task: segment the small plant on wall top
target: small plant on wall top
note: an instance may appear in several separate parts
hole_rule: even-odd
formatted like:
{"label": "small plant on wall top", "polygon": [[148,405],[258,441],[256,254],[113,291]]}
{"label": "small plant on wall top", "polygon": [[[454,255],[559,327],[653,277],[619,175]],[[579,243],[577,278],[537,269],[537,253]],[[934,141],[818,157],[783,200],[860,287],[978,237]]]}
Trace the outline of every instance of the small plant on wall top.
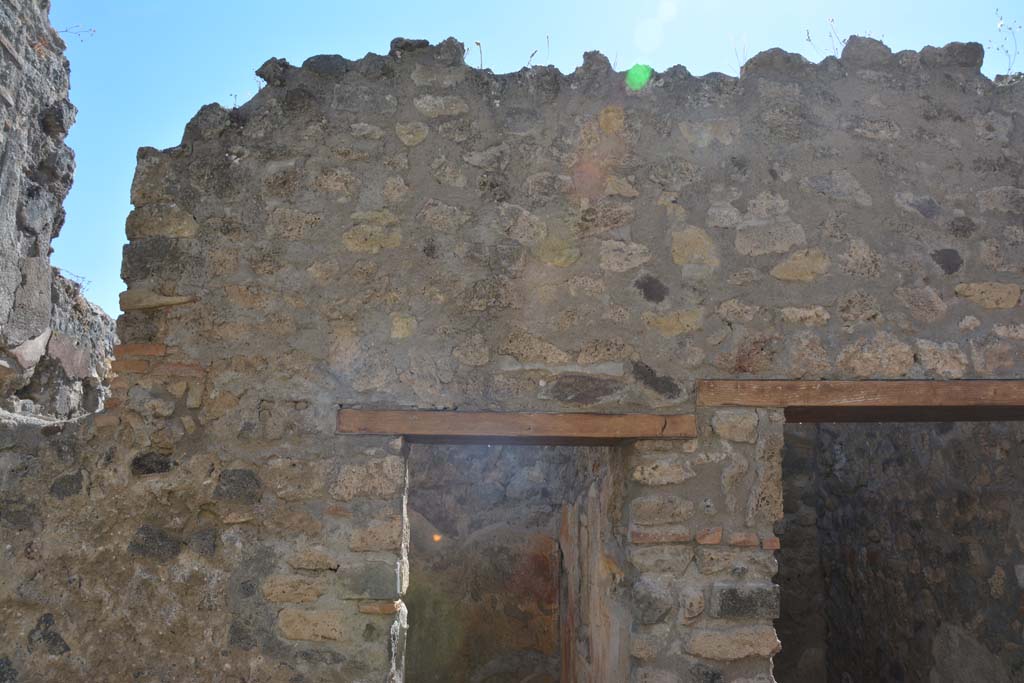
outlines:
{"label": "small plant on wall top", "polygon": [[[996,82],[1016,81],[1022,78],[1018,69],[1018,59],[1024,46],[1024,26],[1021,21],[1009,18],[998,7],[995,11],[996,20],[995,35],[986,42],[986,52],[990,55],[997,55],[1001,56],[1000,67],[1004,64],[1001,59],[1005,59],[1005,70],[1000,69],[1000,74],[996,76]],[[828,28],[826,34],[827,43],[820,39],[815,40],[815,36],[810,29],[805,29],[805,42],[821,57],[830,55],[838,58],[846,44],[847,39],[840,36],[835,18],[827,19]],[[874,37],[871,32],[864,32],[865,37]],[[884,41],[885,35],[876,36]]]}
{"label": "small plant on wall top", "polygon": [[1012,77],[1021,72],[1015,70],[1017,59],[1020,53],[1021,46],[1018,37],[1024,37],[1021,21],[1006,18],[1002,12],[997,8],[995,12],[997,20],[996,26],[997,36],[988,42],[987,49],[1003,56],[1006,60],[1006,70],[1004,74],[1004,78]]}

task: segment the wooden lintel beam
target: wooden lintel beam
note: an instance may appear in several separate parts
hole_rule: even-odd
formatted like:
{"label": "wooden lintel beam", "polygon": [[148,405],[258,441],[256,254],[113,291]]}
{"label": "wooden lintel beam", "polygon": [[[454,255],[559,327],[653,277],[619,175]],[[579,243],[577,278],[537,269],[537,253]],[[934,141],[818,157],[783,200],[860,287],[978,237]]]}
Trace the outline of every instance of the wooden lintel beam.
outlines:
{"label": "wooden lintel beam", "polygon": [[698,383],[698,406],[741,406],[785,409],[786,420],[804,422],[864,422],[1014,420],[1024,419],[1024,380],[920,380],[852,381],[718,380],[705,380]]}
{"label": "wooden lintel beam", "polygon": [[696,436],[696,419],[691,415],[481,412],[353,409],[343,408],[338,411],[337,432],[349,434],[403,435],[415,441],[449,441],[458,442],[475,441],[525,443],[585,443],[612,442],[636,439],[664,439],[691,438]]}

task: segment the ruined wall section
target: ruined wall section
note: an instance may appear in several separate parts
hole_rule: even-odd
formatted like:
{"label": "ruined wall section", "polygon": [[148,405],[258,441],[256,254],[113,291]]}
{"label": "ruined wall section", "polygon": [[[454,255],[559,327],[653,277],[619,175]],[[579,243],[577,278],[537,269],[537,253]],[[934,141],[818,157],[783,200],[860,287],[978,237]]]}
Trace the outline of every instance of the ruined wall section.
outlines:
{"label": "ruined wall section", "polygon": [[827,595],[828,680],[901,680],[909,682],[976,680],[1010,683],[1024,676],[1024,514],[1019,501],[1024,479],[1024,426],[1018,422],[903,425],[821,425],[818,442],[819,538]]}
{"label": "ruined wall section", "polygon": [[[632,93],[603,57],[592,53],[571,76],[542,66],[501,77],[467,68],[454,40],[435,47],[399,41],[390,55],[351,61],[335,56],[314,57],[300,69],[272,60],[259,71],[269,83],[253,100],[231,111],[212,105],[200,111],[175,149],[140,151],[123,273],[128,285],[120,331],[126,342],[165,342],[181,360],[207,369],[240,358],[259,366],[266,393],[354,405],[623,410],[685,408],[696,377],[879,378],[1011,377],[1021,373],[1020,275],[1024,266],[1021,87],[996,87],[979,73],[981,47],[967,44],[894,55],[876,41],[854,39],[843,57],[816,64],[773,50],[751,59],[739,80],[716,74],[696,79],[680,67],[656,76],[645,89]],[[255,411],[262,392],[239,386],[240,414]]]}
{"label": "ruined wall section", "polygon": [[68,100],[69,66],[63,55],[64,43],[48,22],[49,3],[45,0],[13,0],[0,6],[0,410],[62,418],[97,410],[107,392],[104,383],[114,340],[113,320],[82,298],[78,287],[50,266],[51,241],[58,235],[65,218],[62,203],[72,183],[74,156],[63,140],[75,118],[76,110]]}
{"label": "ruined wall section", "polygon": [[[22,549],[8,582],[35,607],[22,613],[59,632],[75,655],[44,654],[24,640],[10,640],[10,666],[21,671],[120,679],[362,681],[396,679],[403,643],[409,520],[405,510],[407,449],[389,440],[335,435],[337,404],[399,407],[681,412],[693,410],[692,380],[703,377],[1020,377],[1020,274],[1022,266],[1021,88],[995,86],[980,75],[981,47],[959,44],[894,55],[876,41],[853,39],[841,58],[814,65],[776,50],[749,61],[741,79],[671,69],[634,93],[597,53],[570,76],[542,66],[502,77],[467,68],[461,44],[396,40],[388,56],[310,58],[300,69],[274,59],[258,70],[268,86],[240,108],[203,107],[174,149],[140,149],[127,233],[115,401],[92,423],[97,431],[87,494],[97,521],[72,543],[36,548],[27,529],[10,546]],[[691,443],[639,443],[631,453],[619,538],[626,560],[609,568],[630,604],[629,667],[636,682],[671,683],[684,671],[700,680],[770,681],[770,656],[778,650],[773,523],[781,516],[781,414],[740,410],[701,414],[701,438]],[[74,566],[82,589],[62,593],[65,566]]]}

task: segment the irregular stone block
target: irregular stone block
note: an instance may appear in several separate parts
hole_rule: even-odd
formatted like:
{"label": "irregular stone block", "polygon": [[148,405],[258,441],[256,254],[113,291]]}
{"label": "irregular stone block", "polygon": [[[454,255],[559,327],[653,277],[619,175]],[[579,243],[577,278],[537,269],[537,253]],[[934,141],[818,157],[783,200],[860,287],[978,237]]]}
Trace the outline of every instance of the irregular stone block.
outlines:
{"label": "irregular stone block", "polygon": [[822,250],[814,248],[801,250],[795,252],[774,267],[770,272],[773,277],[784,281],[807,282],[814,280],[828,271],[830,264],[830,260]]}
{"label": "irregular stone block", "polygon": [[684,650],[691,655],[713,660],[730,661],[751,657],[768,657],[774,655],[782,648],[773,626],[746,626],[715,630],[703,629],[694,631],[684,642]]}
{"label": "irregular stone block", "polygon": [[669,456],[655,459],[651,458],[635,466],[631,474],[633,480],[648,486],[662,486],[682,483],[696,476],[691,464],[678,457]]}
{"label": "irregular stone block", "polygon": [[661,579],[650,576],[643,576],[634,582],[632,593],[633,599],[632,604],[634,615],[638,622],[642,624],[653,624],[661,622],[675,606],[675,598],[671,589],[666,582]]}
{"label": "irregular stone block", "polygon": [[1015,214],[1024,214],[1024,189],[1011,186],[1001,186],[978,192],[977,197],[980,210],[986,212],[997,212]]}
{"label": "irregular stone block", "polygon": [[323,548],[315,547],[308,547],[301,549],[293,554],[287,559],[287,563],[294,569],[299,569],[317,571],[336,571],[340,565],[339,561],[330,554]]}
{"label": "irregular stone block", "polygon": [[183,540],[163,529],[147,524],[139,527],[128,546],[128,552],[134,555],[151,559],[161,562],[168,562],[176,557],[184,547]]}
{"label": "irregular stone block", "polygon": [[666,337],[673,337],[699,330],[703,327],[704,310],[700,308],[695,308],[662,313],[656,313],[646,310],[641,316],[642,321],[649,327]]}
{"label": "irregular stone block", "polygon": [[185,296],[162,295],[151,291],[140,289],[131,289],[121,293],[119,298],[121,310],[126,312],[130,311],[169,307],[192,303],[195,299]]}
{"label": "irregular stone block", "polygon": [[326,588],[322,580],[310,577],[289,575],[276,575],[267,578],[262,584],[261,589],[264,596],[268,601],[276,603],[307,603],[314,602],[325,592]]}
{"label": "irregular stone block", "polygon": [[665,546],[635,547],[630,548],[629,553],[630,562],[640,571],[654,573],[666,573],[682,575],[694,557],[694,548],[690,546],[669,545]]}
{"label": "irregular stone block", "polygon": [[338,564],[334,587],[339,595],[344,599],[361,598],[381,600],[394,600],[400,597],[401,573],[398,559],[391,561],[380,561],[346,562]]}
{"label": "irregular stone block", "polygon": [[353,531],[350,538],[350,549],[357,552],[362,552],[384,550],[396,550],[401,549],[405,535],[402,518],[395,517],[385,521],[371,522],[367,527]]}
{"label": "irregular stone block", "polygon": [[172,203],[160,203],[141,206],[132,211],[129,215],[126,222],[126,234],[129,240],[157,236],[177,238],[185,238],[194,237],[198,231],[198,224],[192,215]]}
{"label": "irregular stone block", "polygon": [[772,553],[749,549],[739,549],[726,546],[703,546],[696,549],[695,556],[698,569],[702,574],[713,575],[729,572],[751,573],[755,575],[767,577],[773,576],[777,572],[778,565],[777,561]]}
{"label": "irregular stone block", "polygon": [[[673,262],[684,267],[696,266],[705,268],[701,273],[706,275],[718,268],[721,262],[717,247],[708,233],[700,228],[689,226],[682,230],[672,232],[672,245],[671,250]],[[691,268],[691,273],[697,273],[695,269]]]}
{"label": "irregular stone block", "polygon": [[737,584],[716,582],[712,588],[709,615],[718,618],[744,620],[777,619],[779,615],[780,605],[780,592],[778,586],[769,582],[753,583],[741,583]]}
{"label": "irregular stone block", "polygon": [[861,340],[844,348],[840,353],[837,362],[839,368],[850,375],[859,378],[897,378],[907,375],[914,362],[914,355],[911,347],[888,332],[879,332],[873,338]]}
{"label": "irregular stone block", "polygon": [[748,409],[729,409],[725,410],[717,410],[712,417],[712,426],[716,434],[722,438],[731,441],[749,443],[754,443],[757,438],[757,427],[758,419],[756,411]]}
{"label": "irregular stone block", "polygon": [[425,124],[418,122],[402,123],[400,122],[395,124],[395,130],[396,134],[400,140],[405,146],[412,147],[422,143],[426,138],[429,132],[428,128]]}
{"label": "irregular stone block", "polygon": [[985,282],[977,282],[973,283],[963,283],[956,286],[955,292],[958,297],[964,298],[984,308],[991,309],[1006,309],[1016,307],[1021,297],[1021,286],[1013,283]]}
{"label": "irregular stone block", "polygon": [[387,498],[397,495],[404,487],[406,479],[405,459],[398,456],[387,456],[362,464],[344,465],[337,479],[330,489],[330,495],[338,499],[347,501],[356,498]]}
{"label": "irregular stone block", "polygon": [[464,99],[458,96],[423,95],[414,98],[413,103],[415,107],[420,113],[429,118],[436,118],[444,116],[455,116],[467,113],[470,109]]}
{"label": "irregular stone block", "polygon": [[51,656],[59,657],[71,651],[70,647],[55,627],[55,619],[53,614],[47,613],[39,617],[35,627],[28,633],[28,652],[42,651]]}
{"label": "irregular stone block", "polygon": [[307,610],[291,608],[285,608],[278,613],[278,627],[283,637],[290,640],[296,640],[317,642],[342,640],[344,636],[344,625],[347,619],[347,613],[337,610]]}
{"label": "irregular stone block", "polygon": [[633,524],[646,526],[677,523],[686,521],[694,515],[695,506],[692,501],[673,495],[647,495],[633,500],[630,504],[630,519]]}
{"label": "irregular stone block", "polygon": [[63,499],[77,495],[82,492],[83,482],[83,473],[80,471],[69,474],[63,475],[54,480],[49,489],[50,494],[56,498]]}
{"label": "irregular stone block", "polygon": [[262,491],[262,483],[254,471],[246,469],[228,469],[221,472],[216,486],[213,493],[213,497],[218,500],[249,505],[259,502]]}
{"label": "irregular stone block", "polygon": [[166,454],[154,452],[148,452],[135,456],[132,460],[129,468],[132,475],[137,476],[144,476],[154,474],[160,474],[169,472],[176,463]]}

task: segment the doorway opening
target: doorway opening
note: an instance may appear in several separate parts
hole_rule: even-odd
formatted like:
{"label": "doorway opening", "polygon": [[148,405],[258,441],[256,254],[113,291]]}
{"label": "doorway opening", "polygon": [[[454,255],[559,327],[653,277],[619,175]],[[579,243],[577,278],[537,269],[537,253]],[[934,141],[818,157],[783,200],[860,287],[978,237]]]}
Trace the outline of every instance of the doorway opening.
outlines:
{"label": "doorway opening", "polygon": [[611,525],[620,479],[615,448],[591,446],[547,446],[414,443],[410,448],[408,513],[410,522],[409,587],[405,597],[409,618],[406,664],[406,679],[419,682],[556,683],[599,671],[602,654],[593,647],[591,612],[613,596],[592,600],[603,588],[598,566],[605,544],[614,543]]}
{"label": "doorway opening", "polygon": [[988,681],[1010,683],[1024,676],[1024,422],[1001,422],[972,422],[787,425],[783,463],[785,516],[776,531],[781,540],[778,581],[781,587],[781,614],[776,626],[783,646],[773,665],[779,683],[842,683],[865,680],[925,683],[932,681]]}

